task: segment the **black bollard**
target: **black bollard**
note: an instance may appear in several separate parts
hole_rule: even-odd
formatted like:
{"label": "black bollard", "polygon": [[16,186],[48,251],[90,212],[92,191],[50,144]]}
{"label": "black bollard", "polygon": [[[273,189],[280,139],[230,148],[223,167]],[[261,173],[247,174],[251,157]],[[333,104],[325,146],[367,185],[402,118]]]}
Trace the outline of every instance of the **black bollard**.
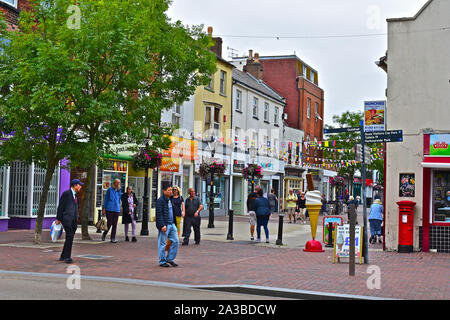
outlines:
{"label": "black bollard", "polygon": [[[102,217],[102,211],[100,208],[98,211],[98,220],[99,222]],[[97,229],[96,233],[102,233],[102,230],[98,229]]]}
{"label": "black bollard", "polygon": [[229,211],[229,225],[227,237],[227,240],[234,240],[233,235],[233,214],[234,216],[234,212],[231,208]]}
{"label": "black bollard", "polygon": [[279,215],[279,220],[278,235],[278,239],[276,241],[276,245],[283,245],[282,242],[283,225],[283,221],[284,215],[285,214],[281,213]]}
{"label": "black bollard", "polygon": [[327,247],[332,247],[334,246],[333,241],[333,223],[331,222],[329,222],[327,227],[328,229],[328,243],[324,246]]}

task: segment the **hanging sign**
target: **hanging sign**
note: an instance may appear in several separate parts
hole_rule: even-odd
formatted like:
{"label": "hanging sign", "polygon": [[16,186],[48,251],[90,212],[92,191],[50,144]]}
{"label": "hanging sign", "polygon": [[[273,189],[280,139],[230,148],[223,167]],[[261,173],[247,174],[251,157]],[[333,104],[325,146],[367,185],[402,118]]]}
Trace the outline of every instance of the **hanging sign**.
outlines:
{"label": "hanging sign", "polygon": [[385,119],[386,101],[364,101],[364,113],[365,117],[364,122],[364,131],[367,132],[381,131],[385,131],[385,126],[386,124]]}

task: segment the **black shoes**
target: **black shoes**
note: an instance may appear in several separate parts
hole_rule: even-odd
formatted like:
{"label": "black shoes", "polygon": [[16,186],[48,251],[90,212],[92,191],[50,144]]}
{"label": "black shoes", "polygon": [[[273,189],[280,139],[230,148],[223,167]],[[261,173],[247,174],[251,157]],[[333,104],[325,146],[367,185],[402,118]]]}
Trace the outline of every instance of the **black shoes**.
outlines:
{"label": "black shoes", "polygon": [[171,266],[167,263],[165,263],[163,264],[158,265],[161,267],[165,267],[166,268]]}
{"label": "black shoes", "polygon": [[67,258],[63,260],[66,262],[64,263],[71,264],[73,263],[73,260],[70,258]]}
{"label": "black shoes", "polygon": [[136,237],[132,237],[132,242],[137,242],[137,238]]}
{"label": "black shoes", "polygon": [[183,241],[182,246],[187,246],[189,244],[184,242]]}
{"label": "black shoes", "polygon": [[128,236],[126,236],[125,241],[125,242],[129,242],[130,241]]}
{"label": "black shoes", "polygon": [[169,264],[174,267],[177,267],[179,265],[172,261],[169,262],[166,262]]}
{"label": "black shoes", "polygon": [[101,240],[104,241],[105,241],[107,233],[106,235],[105,231],[102,235]]}

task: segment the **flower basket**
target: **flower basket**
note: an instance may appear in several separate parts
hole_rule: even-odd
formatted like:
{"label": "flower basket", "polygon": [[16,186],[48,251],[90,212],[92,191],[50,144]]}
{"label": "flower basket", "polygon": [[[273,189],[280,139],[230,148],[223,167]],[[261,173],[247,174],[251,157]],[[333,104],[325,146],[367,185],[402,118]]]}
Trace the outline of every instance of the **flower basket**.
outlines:
{"label": "flower basket", "polygon": [[242,172],[244,179],[248,179],[252,177],[252,176],[257,179],[263,178],[262,177],[262,172],[263,170],[261,166],[254,164],[249,164],[248,166],[244,168]]}
{"label": "flower basket", "polygon": [[345,186],[345,178],[344,178],[341,176],[336,176],[335,178],[331,177],[329,180],[332,187],[341,187]]}
{"label": "flower basket", "polygon": [[160,167],[162,159],[162,154],[155,150],[147,149],[143,148],[131,158],[133,158],[132,164],[134,169],[137,170],[148,168],[149,169],[153,169],[159,167]]}
{"label": "flower basket", "polygon": [[205,178],[213,174],[220,177],[224,175],[225,171],[225,166],[223,163],[219,163],[215,161],[211,160],[207,159],[209,160],[206,160],[200,164],[199,173],[202,178]]}

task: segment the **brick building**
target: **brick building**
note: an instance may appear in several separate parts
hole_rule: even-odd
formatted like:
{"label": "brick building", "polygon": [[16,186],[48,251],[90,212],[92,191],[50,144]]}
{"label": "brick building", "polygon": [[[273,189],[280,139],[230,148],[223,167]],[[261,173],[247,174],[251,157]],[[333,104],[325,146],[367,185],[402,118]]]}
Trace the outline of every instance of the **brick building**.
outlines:
{"label": "brick building", "polygon": [[13,29],[17,28],[20,11],[29,7],[28,1],[24,0],[0,0],[0,10],[4,16],[8,25],[11,29]]}

